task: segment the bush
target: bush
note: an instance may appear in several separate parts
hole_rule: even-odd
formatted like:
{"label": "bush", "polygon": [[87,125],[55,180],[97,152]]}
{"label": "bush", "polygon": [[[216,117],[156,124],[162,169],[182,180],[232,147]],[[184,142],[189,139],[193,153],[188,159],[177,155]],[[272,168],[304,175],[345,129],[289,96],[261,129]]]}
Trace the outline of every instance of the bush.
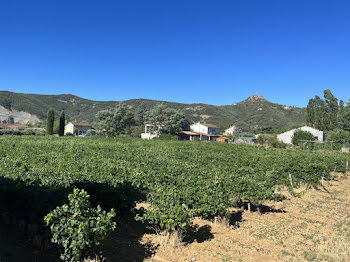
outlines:
{"label": "bush", "polygon": [[268,136],[264,135],[259,135],[256,140],[257,145],[258,144],[263,145],[268,141]]}
{"label": "bush", "polygon": [[350,145],[350,131],[346,131],[342,129],[335,129],[333,130],[328,132],[327,135],[327,141],[332,141],[336,143],[338,143],[344,145]]}
{"label": "bush", "polygon": [[107,213],[102,210],[100,206],[96,208],[92,208],[89,201],[90,197],[85,190],[74,189],[73,193],[68,196],[69,203],[58,207],[54,210],[45,216],[44,220],[47,226],[49,226],[53,235],[51,241],[54,243],[61,244],[64,248],[64,252],[60,256],[63,261],[76,262],[80,260],[88,248],[92,246],[93,244],[98,245],[103,241],[105,241],[108,236],[116,227],[116,223],[111,220],[115,217],[115,213],[114,209]]}
{"label": "bush", "polygon": [[301,130],[296,130],[292,138],[292,141],[293,145],[298,145],[300,144],[300,140],[314,141],[315,139],[313,135],[309,132]]}
{"label": "bush", "polygon": [[276,138],[274,137],[272,137],[268,139],[268,145],[270,145],[272,147],[276,148],[280,148],[285,149],[287,146],[288,145],[280,141]]}
{"label": "bush", "polygon": [[166,134],[162,134],[158,137],[157,137],[153,139],[164,140],[170,140],[175,141],[179,140],[178,136],[174,135]]}

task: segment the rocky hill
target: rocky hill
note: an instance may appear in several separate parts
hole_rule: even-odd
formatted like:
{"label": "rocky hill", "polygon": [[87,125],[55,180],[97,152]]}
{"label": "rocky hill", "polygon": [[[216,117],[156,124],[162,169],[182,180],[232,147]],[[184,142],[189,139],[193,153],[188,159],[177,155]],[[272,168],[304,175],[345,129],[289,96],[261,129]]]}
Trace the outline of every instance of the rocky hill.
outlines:
{"label": "rocky hill", "polygon": [[64,110],[66,114],[66,119],[74,121],[85,121],[94,122],[96,113],[101,110],[113,108],[120,103],[126,104],[135,114],[136,118],[140,118],[145,112],[149,110],[157,104],[163,103],[170,107],[183,110],[187,119],[191,122],[202,121],[214,124],[223,129],[235,124],[238,129],[244,132],[270,132],[301,125],[305,123],[305,108],[292,107],[276,104],[266,100],[263,96],[254,95],[239,103],[231,105],[219,106],[204,104],[187,104],[144,99],[134,99],[123,101],[95,101],[86,99],[69,94],[55,95],[47,95],[16,93],[5,91],[0,91],[0,119],[3,120],[12,116],[16,122],[29,123],[33,123],[45,120],[48,109],[52,107],[57,112]]}

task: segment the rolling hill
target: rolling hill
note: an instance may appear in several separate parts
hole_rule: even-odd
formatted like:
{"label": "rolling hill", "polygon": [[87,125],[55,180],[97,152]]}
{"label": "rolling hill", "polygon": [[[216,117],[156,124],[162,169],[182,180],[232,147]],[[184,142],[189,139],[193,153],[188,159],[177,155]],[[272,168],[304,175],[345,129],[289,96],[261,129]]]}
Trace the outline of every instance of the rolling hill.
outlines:
{"label": "rolling hill", "polygon": [[82,98],[71,94],[51,95],[45,95],[17,93],[6,91],[0,91],[0,121],[5,120],[10,116],[14,117],[15,122],[33,123],[43,121],[49,108],[53,108],[57,112],[64,110],[66,114],[66,119],[73,121],[85,121],[94,122],[96,113],[101,110],[113,108],[120,103],[126,104],[135,114],[136,118],[140,118],[144,112],[149,110],[157,104],[162,103],[169,107],[183,110],[189,122],[202,121],[217,125],[222,129],[226,128],[234,124],[243,132],[271,132],[304,124],[306,112],[304,108],[290,107],[273,103],[258,95],[254,95],[239,103],[231,105],[219,106],[204,104],[189,104],[143,99],[134,99],[123,101],[95,101]]}

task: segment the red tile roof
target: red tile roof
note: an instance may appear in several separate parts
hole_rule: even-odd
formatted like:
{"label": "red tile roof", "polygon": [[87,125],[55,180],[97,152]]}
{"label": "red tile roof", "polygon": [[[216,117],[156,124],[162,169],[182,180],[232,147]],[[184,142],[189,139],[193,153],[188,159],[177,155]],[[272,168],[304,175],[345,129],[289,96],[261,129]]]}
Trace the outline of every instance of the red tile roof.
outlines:
{"label": "red tile roof", "polygon": [[88,127],[92,127],[89,123],[83,122],[78,123],[74,122],[70,122],[75,126]]}
{"label": "red tile roof", "polygon": [[28,126],[21,124],[0,124],[0,129],[14,129],[23,130]]}

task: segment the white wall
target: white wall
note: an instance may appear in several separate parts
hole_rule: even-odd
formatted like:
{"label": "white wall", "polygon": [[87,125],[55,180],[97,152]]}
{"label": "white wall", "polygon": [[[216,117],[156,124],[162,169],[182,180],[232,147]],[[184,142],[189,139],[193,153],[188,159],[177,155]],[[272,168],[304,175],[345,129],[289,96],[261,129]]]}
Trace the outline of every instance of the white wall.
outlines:
{"label": "white wall", "polygon": [[202,125],[199,121],[198,123],[192,124],[190,127],[191,131],[195,132],[199,132],[208,134],[208,127],[204,125]]}
{"label": "white wall", "polygon": [[278,140],[288,144],[292,144],[292,139],[295,132],[295,131],[300,130],[306,131],[311,133],[318,141],[323,142],[324,140],[324,132],[307,126],[303,126],[303,127],[291,130],[284,133],[280,134],[277,136]]}
{"label": "white wall", "polygon": [[74,130],[74,125],[71,123],[67,123],[69,124],[65,125],[64,134],[67,135],[65,134],[69,133],[73,134]]}

